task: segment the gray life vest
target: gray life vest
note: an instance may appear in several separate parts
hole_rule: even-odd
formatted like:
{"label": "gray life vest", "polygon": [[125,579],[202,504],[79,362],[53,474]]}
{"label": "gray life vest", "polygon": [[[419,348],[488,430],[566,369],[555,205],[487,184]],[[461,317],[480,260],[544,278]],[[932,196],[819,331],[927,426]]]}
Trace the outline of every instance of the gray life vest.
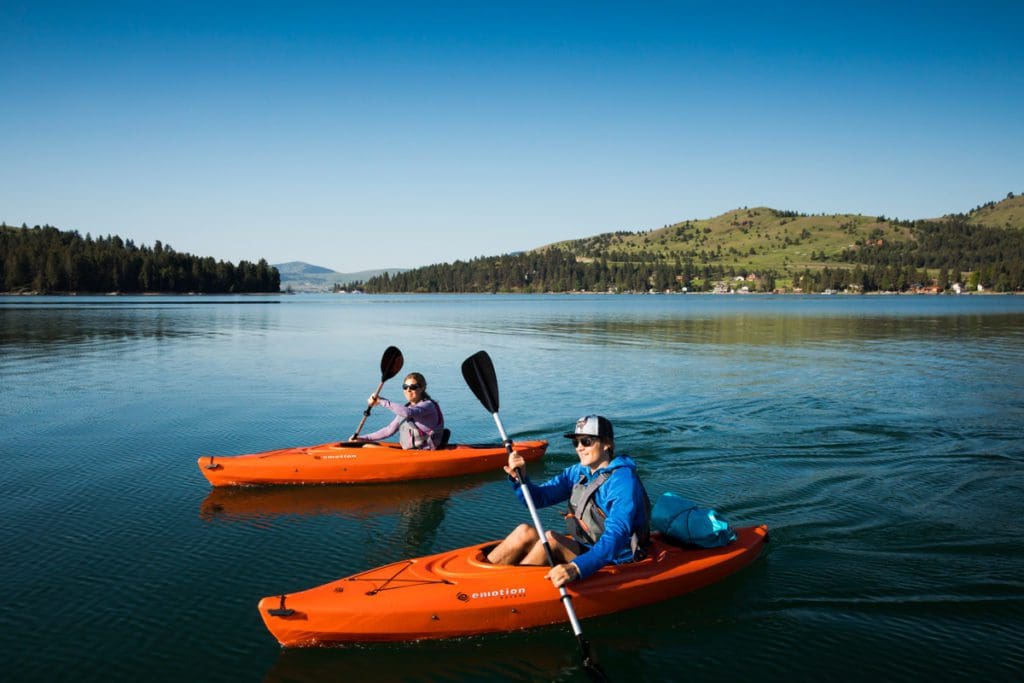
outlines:
{"label": "gray life vest", "polygon": [[434,407],[438,418],[438,426],[434,429],[428,429],[422,424],[410,418],[403,420],[399,426],[399,440],[403,449],[421,449],[434,450],[439,444],[444,425],[443,418],[439,405],[432,399],[428,399]]}
{"label": "gray life vest", "polygon": [[[612,471],[604,470],[588,483],[586,473],[581,473],[579,481],[574,485],[568,503],[568,507],[565,517],[567,532],[580,542],[587,546],[593,546],[604,533],[604,525],[607,514],[593,501],[597,490],[612,476]],[[646,521],[643,529],[633,531],[630,541],[634,561],[645,557],[650,535],[649,530],[650,506],[646,491],[640,484],[643,491]]]}

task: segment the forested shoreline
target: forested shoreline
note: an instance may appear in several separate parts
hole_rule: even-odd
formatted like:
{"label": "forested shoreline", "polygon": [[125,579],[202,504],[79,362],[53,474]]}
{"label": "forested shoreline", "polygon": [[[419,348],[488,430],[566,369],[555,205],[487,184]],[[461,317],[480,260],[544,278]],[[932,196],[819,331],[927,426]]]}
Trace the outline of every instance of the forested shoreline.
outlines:
{"label": "forested shoreline", "polygon": [[973,290],[978,286],[1000,292],[1024,291],[1024,231],[969,224],[965,216],[955,216],[943,221],[924,221],[910,224],[914,241],[896,241],[879,244],[867,244],[856,250],[845,250],[834,259],[837,263],[852,263],[870,270],[885,270],[898,272],[923,271],[925,275],[916,277],[918,282],[932,280],[939,289],[947,289],[956,281]]}
{"label": "forested shoreline", "polygon": [[[1024,292],[1024,202],[1011,192],[1005,200],[941,219],[913,221],[845,215],[815,217],[763,208],[737,210],[698,224],[688,222],[644,232],[622,231],[548,245],[534,250],[435,264],[334,287],[371,293],[726,292],[814,293],[821,292]],[[45,226],[15,228],[0,223],[0,290],[10,293],[280,293],[281,274],[266,261],[233,263],[178,252],[159,241],[151,247],[113,236],[95,237]]]}
{"label": "forested shoreline", "polygon": [[14,228],[3,224],[0,229],[0,286],[8,293],[193,293],[214,294],[237,293],[276,293],[280,291],[280,274],[262,258],[257,264],[241,260],[237,266],[230,262],[178,252],[157,240],[153,246],[138,246],[117,236],[83,237],[76,231],[63,231],[51,226]]}
{"label": "forested shoreline", "polygon": [[821,253],[811,257],[821,266],[784,272],[774,269],[755,270],[723,264],[718,253],[702,253],[695,250],[668,250],[661,254],[648,251],[607,251],[580,256],[570,249],[555,248],[432,265],[393,275],[385,274],[350,286],[368,293],[444,293],[467,292],[491,293],[596,292],[723,292],[730,291],[810,293],[840,291],[854,292],[967,291],[1024,292],[1024,231],[973,225],[960,215],[941,221],[914,221],[903,224],[913,239],[896,241],[870,240],[832,255]]}

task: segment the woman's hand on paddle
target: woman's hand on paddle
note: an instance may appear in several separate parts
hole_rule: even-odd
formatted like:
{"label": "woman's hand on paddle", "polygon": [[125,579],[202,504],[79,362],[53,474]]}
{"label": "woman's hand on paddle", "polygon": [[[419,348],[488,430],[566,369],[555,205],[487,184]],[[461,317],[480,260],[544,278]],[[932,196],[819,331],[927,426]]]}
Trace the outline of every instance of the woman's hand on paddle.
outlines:
{"label": "woman's hand on paddle", "polygon": [[367,402],[369,407],[371,408],[377,404],[379,400],[379,396],[376,394],[371,394]]}
{"label": "woman's hand on paddle", "polygon": [[516,469],[525,466],[525,459],[515,451],[513,451],[509,454],[508,463],[505,467],[504,465],[504,470],[509,477],[517,478]]}
{"label": "woman's hand on paddle", "polygon": [[552,567],[544,577],[551,581],[556,588],[560,588],[564,585],[579,578],[579,571],[575,564],[571,563],[560,564]]}

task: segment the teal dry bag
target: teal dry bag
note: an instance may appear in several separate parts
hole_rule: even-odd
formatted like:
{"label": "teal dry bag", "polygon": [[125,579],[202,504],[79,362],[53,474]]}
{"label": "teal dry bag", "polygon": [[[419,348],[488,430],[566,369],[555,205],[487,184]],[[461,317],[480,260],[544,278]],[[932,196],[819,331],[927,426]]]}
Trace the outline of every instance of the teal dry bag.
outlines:
{"label": "teal dry bag", "polygon": [[651,527],[676,542],[707,548],[722,547],[736,540],[736,534],[728,522],[718,518],[715,510],[697,505],[696,503],[671,492],[666,492],[659,497],[651,511]]}

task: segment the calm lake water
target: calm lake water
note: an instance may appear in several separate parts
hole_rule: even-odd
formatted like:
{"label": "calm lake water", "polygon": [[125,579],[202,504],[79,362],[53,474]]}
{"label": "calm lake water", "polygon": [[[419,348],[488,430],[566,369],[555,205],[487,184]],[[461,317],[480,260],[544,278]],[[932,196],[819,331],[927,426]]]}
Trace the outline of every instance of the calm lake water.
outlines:
{"label": "calm lake water", "polygon": [[[497,441],[495,424],[461,380],[460,361],[481,348],[491,353],[499,377],[502,421],[513,438],[550,438],[549,455],[529,471],[538,480],[576,461],[562,434],[582,413],[599,412],[615,423],[618,450],[636,458],[652,496],[672,490],[711,506],[735,525],[767,523],[772,533],[767,553],[754,565],[719,585],[656,605],[582,623],[599,660],[613,680],[762,681],[1017,680],[1024,665],[1024,546],[1020,535],[1024,487],[1024,297],[456,296],[302,296],[285,297],[0,298],[0,636],[6,681],[92,681],[585,680],[568,626],[454,641],[284,651],[263,627],[255,608],[259,597],[302,589],[384,563],[493,539],[528,517],[500,473],[404,485],[212,490],[197,470],[196,458],[326,442],[351,435],[380,376],[380,353],[390,344],[404,351],[405,371],[422,371],[458,442]],[[387,412],[373,412],[366,430],[384,425]],[[386,383],[383,395],[399,398],[399,378]],[[561,528],[556,512],[542,513],[548,528]]]}

